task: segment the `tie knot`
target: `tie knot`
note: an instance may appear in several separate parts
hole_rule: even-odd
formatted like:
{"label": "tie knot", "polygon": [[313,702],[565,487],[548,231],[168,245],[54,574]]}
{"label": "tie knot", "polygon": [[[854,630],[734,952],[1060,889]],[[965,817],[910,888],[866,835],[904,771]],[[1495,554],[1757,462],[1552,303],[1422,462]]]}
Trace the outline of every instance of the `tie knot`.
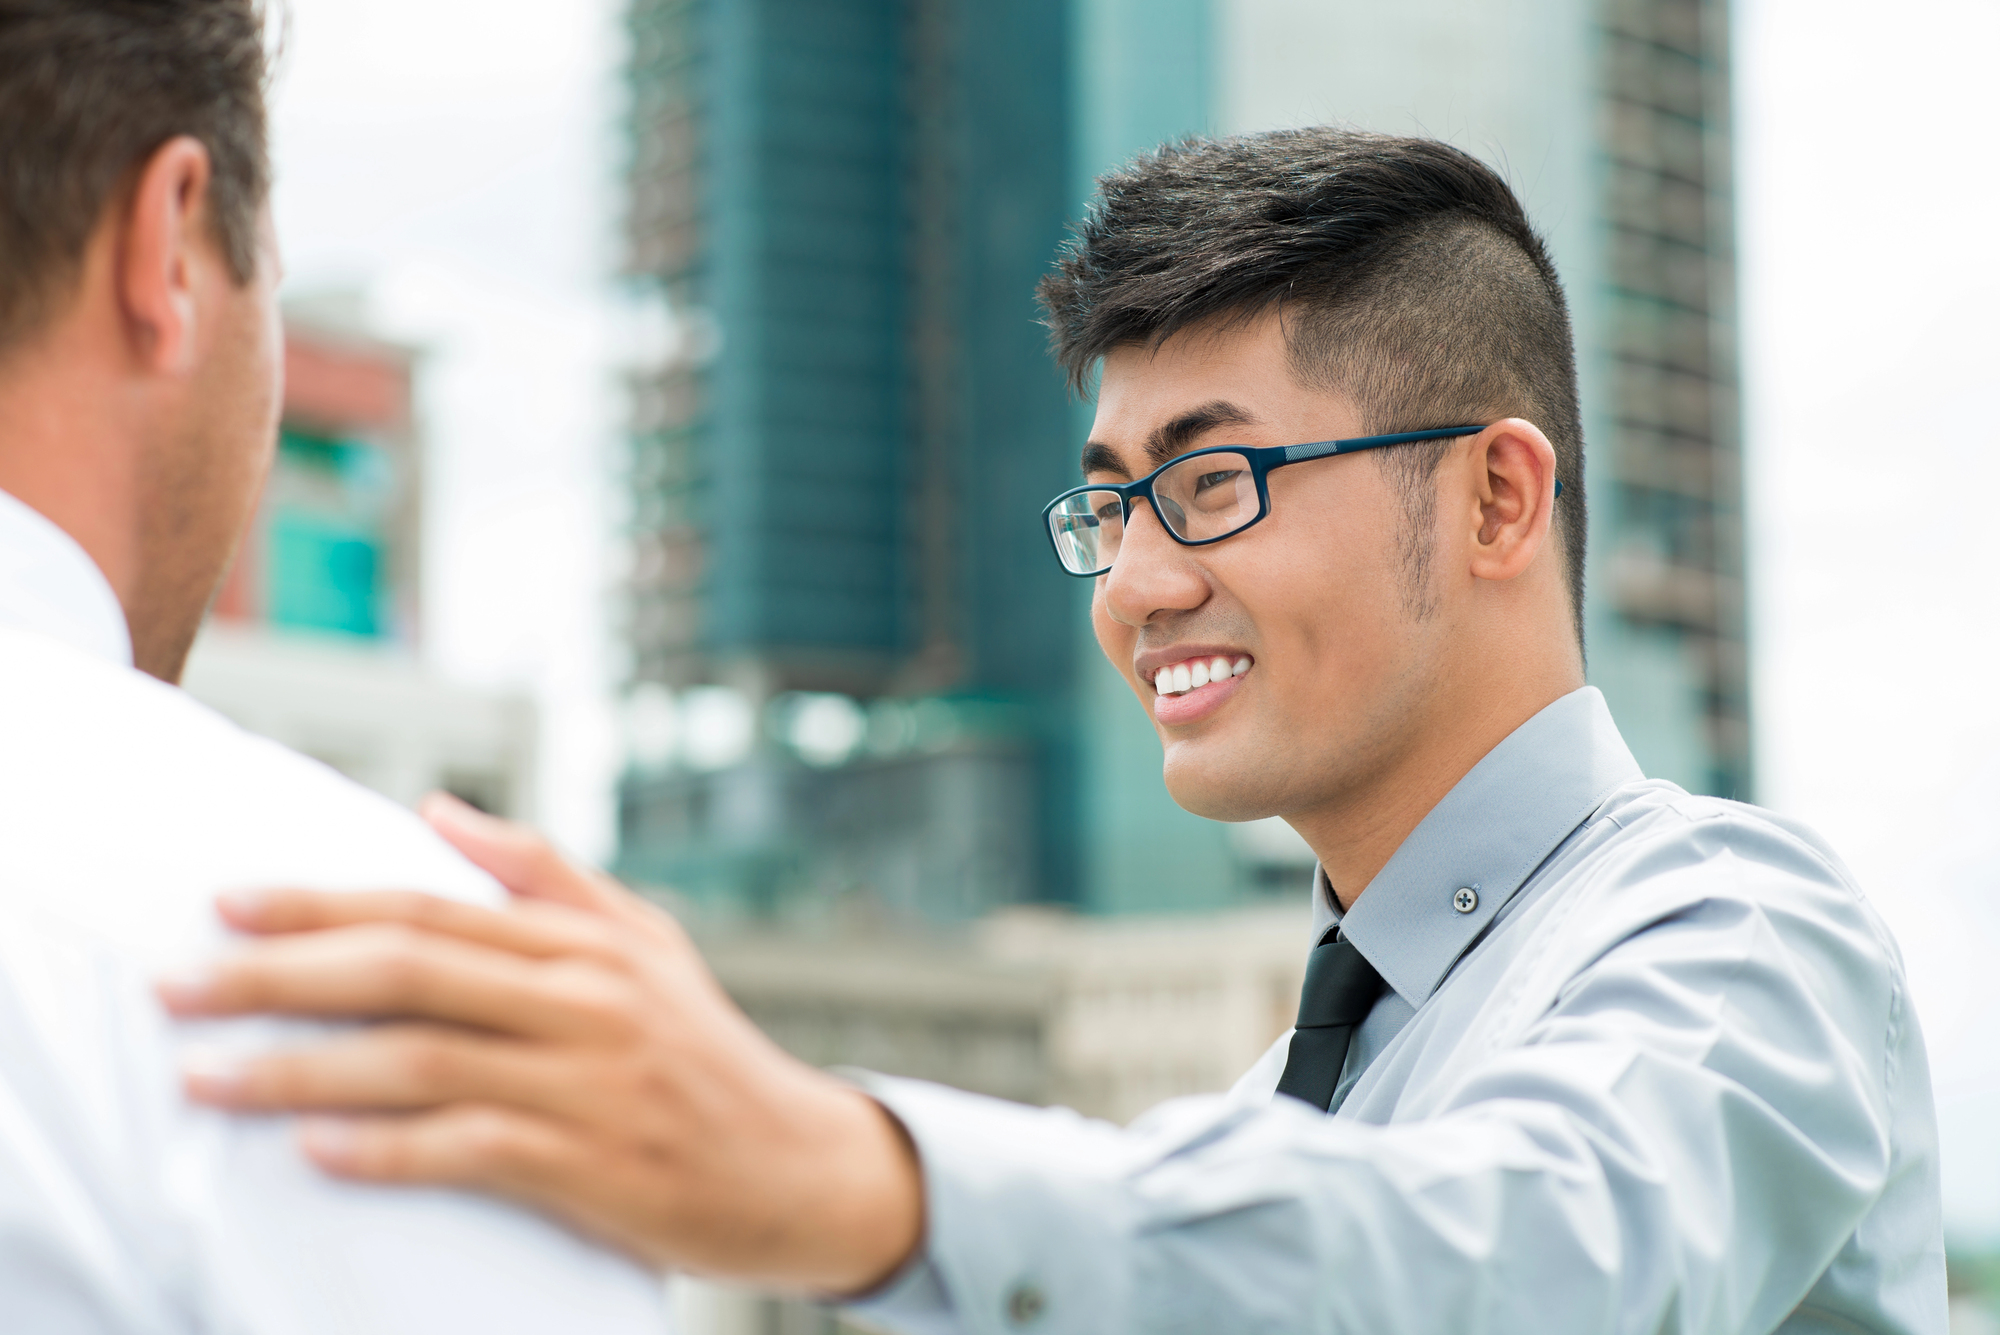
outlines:
{"label": "tie knot", "polygon": [[1357,1025],[1365,1019],[1382,991],[1383,979],[1353,944],[1341,937],[1317,945],[1309,957],[1297,1023],[1299,1028]]}

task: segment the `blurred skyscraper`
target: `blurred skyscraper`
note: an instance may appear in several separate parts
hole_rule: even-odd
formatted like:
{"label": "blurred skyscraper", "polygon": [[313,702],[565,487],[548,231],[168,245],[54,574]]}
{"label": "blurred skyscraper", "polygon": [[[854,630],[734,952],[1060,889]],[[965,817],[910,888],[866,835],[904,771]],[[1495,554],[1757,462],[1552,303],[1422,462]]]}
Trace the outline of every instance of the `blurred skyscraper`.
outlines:
{"label": "blurred skyscraper", "polygon": [[1180,812],[1164,794],[1152,730],[1087,635],[1083,588],[1057,571],[1038,524],[1041,504],[1073,479],[1089,410],[1066,402],[1031,295],[1097,172],[1172,137],[1336,120],[1451,139],[1502,167],[1550,238],[1576,313],[1588,437],[1592,523],[1591,668],[1648,770],[1704,790],[1747,796],[1750,784],[1730,192],[1727,12],[1717,0],[1048,0],[631,0],[629,273],[668,301],[681,334],[669,359],[633,379],[631,639],[635,762],[623,789],[622,870],[747,912],[869,901],[937,920],[970,917],[1001,903],[1050,900],[1098,912],[1226,906],[1302,885],[1309,854],[1281,828],[1217,826]]}

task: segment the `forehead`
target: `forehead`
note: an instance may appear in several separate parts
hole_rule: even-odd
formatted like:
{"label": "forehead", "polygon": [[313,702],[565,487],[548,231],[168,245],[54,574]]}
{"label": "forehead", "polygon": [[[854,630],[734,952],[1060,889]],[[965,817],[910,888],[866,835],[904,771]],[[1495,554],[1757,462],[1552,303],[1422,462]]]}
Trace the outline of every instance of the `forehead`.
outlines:
{"label": "forehead", "polygon": [[1177,333],[1156,347],[1124,344],[1105,355],[1088,455],[1104,463],[1115,457],[1127,476],[1138,476],[1156,467],[1163,448],[1167,453],[1219,443],[1280,444],[1355,434],[1356,416],[1344,394],[1303,384],[1292,373],[1282,326],[1275,311],[1249,320],[1210,323]]}

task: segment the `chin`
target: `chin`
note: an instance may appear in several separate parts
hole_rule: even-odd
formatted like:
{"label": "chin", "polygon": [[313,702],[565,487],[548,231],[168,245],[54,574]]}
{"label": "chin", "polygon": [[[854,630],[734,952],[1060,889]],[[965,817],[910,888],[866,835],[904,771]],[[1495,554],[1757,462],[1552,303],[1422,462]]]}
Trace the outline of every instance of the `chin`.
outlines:
{"label": "chin", "polygon": [[1163,778],[1170,796],[1183,809],[1207,819],[1232,823],[1261,819],[1277,813],[1284,805],[1280,795],[1270,789],[1268,770],[1253,763],[1239,763],[1238,758],[1192,742],[1182,741],[1168,746],[1163,766]]}

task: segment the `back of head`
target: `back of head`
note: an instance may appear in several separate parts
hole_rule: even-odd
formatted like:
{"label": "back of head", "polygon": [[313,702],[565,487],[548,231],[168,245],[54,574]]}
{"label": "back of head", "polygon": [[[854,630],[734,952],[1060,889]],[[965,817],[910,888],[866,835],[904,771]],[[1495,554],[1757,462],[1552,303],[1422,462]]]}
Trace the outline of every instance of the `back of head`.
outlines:
{"label": "back of head", "polygon": [[[1571,329],[1562,289],[1544,245],[1506,182],[1480,161],[1441,142],[1322,127],[1169,145],[1099,179],[1099,198],[1040,292],[1056,356],[1079,391],[1104,353],[1126,344],[1152,345],[1202,322],[1282,312],[1294,375],[1352,398],[1370,433],[1445,427],[1517,416],[1535,422],[1553,443],[1563,491],[1555,522],[1580,643],[1585,538],[1582,435]],[[1390,461],[1409,481],[1414,506],[1445,445],[1400,446]]]}
{"label": "back of head", "polygon": [[105,213],[153,150],[178,135],[192,136],[207,148],[212,165],[209,198],[220,247],[240,281],[255,270],[257,223],[269,186],[264,98],[266,63],[265,21],[258,0],[0,0],[0,350],[30,334],[60,304],[76,277],[89,238]]}

